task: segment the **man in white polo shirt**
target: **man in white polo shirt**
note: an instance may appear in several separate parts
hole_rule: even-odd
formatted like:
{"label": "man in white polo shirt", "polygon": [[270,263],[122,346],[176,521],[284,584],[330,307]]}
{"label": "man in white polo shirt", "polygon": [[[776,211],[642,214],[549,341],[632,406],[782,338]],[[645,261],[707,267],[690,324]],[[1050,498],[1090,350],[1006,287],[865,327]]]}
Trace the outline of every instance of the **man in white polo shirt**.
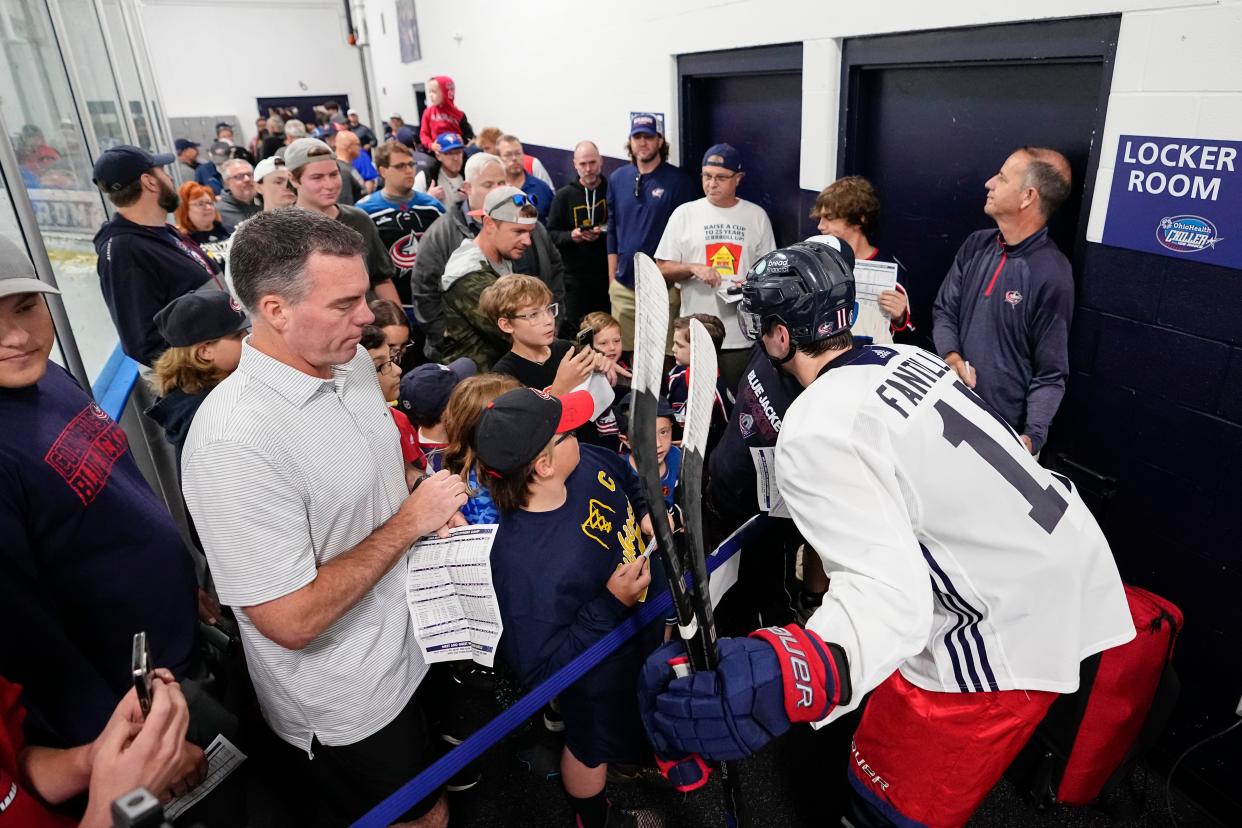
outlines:
{"label": "man in white polo shirt", "polygon": [[[262,213],[238,227],[230,258],[234,289],[254,322],[237,370],[211,392],[194,419],[183,453],[183,487],[223,602],[235,608],[250,671],[265,719],[279,737],[299,750],[291,752],[306,783],[301,792],[310,823],[347,825],[425,767],[432,758],[413,693],[427,670],[412,633],[404,592],[406,551],[414,541],[455,521],[466,496],[462,480],[443,472],[422,480],[412,493],[406,488],[397,430],[381,394],[370,355],[359,346],[362,328],[374,319],[365,301],[368,283],[362,236],[340,222],[311,211],[285,209]],[[402,816],[418,825],[447,825],[447,807],[440,796],[431,796]]]}
{"label": "man in white polo shirt", "polygon": [[720,373],[730,389],[735,389],[748,361],[751,343],[744,337],[736,321],[736,303],[742,298],[727,291],[743,281],[752,263],[775,248],[773,232],[766,212],[756,204],[737,197],[737,189],[745,175],[738,151],[729,144],[717,144],[708,149],[703,158],[701,175],[704,198],[683,204],[671,214],[654,256],[665,279],[680,290],[680,317],[702,312],[720,318],[726,331],[719,362]]}

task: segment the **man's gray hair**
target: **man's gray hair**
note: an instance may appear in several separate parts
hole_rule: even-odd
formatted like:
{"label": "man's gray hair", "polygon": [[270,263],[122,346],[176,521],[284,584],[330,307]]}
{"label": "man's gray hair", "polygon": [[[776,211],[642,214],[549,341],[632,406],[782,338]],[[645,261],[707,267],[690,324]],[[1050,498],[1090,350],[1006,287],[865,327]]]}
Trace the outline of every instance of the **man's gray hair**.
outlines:
{"label": "man's gray hair", "polygon": [[284,127],[284,133],[286,137],[290,137],[295,139],[307,137],[307,130],[305,125],[301,120],[295,119],[291,119],[285,122]]}
{"label": "man's gray hair", "polygon": [[471,182],[476,181],[486,166],[493,164],[499,165],[503,169],[504,165],[500,158],[496,155],[483,152],[479,152],[471,156],[466,163],[464,170],[464,176],[467,182]]}
{"label": "man's gray hair", "polygon": [[1040,210],[1045,219],[1052,215],[1068,198],[1071,188],[1071,170],[1067,159],[1058,151],[1043,147],[1025,146],[1021,149],[1029,157],[1024,184],[1035,189],[1040,196]]}
{"label": "man's gray hair", "polygon": [[239,164],[245,164],[253,169],[252,164],[244,158],[232,158],[222,164],[220,168],[221,173],[227,178],[230,173],[230,168],[238,165]]}
{"label": "man's gray hair", "polygon": [[240,224],[232,237],[229,260],[230,272],[237,297],[253,317],[258,313],[258,303],[265,296],[275,294],[293,305],[302,301],[310,287],[306,275],[306,265],[312,254],[346,257],[364,255],[365,243],[362,235],[341,222],[316,212],[296,207],[285,207],[255,215]]}

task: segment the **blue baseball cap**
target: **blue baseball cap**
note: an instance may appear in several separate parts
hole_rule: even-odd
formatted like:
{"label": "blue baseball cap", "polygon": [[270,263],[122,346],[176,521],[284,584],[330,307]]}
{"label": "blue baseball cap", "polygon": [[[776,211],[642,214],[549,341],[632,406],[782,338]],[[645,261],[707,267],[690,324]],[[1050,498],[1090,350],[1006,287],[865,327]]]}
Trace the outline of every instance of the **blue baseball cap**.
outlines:
{"label": "blue baseball cap", "polygon": [[726,143],[721,143],[712,146],[705,152],[701,166],[712,166],[724,168],[736,173],[742,171],[742,164],[738,150]]}
{"label": "blue baseball cap", "polygon": [[449,364],[427,363],[417,366],[405,374],[401,380],[397,406],[417,423],[433,423],[440,419],[456,385],[465,379],[473,376],[478,372],[475,364],[469,357],[462,357]]}
{"label": "blue baseball cap", "polygon": [[629,133],[631,137],[641,134],[654,135],[659,135],[658,123],[654,115],[649,113],[636,113],[631,120],[631,128]]}
{"label": "blue baseball cap", "polygon": [[185,138],[179,138],[175,140],[174,144],[176,152],[179,153],[189,148],[196,148],[200,146],[200,144]]}
{"label": "blue baseball cap", "polygon": [[138,180],[141,175],[155,168],[173,163],[176,157],[172,154],[153,155],[142,148],[130,145],[120,145],[105,150],[95,162],[93,170],[93,182],[104,192],[116,192]]}
{"label": "blue baseball cap", "polygon": [[448,132],[439,134],[433,141],[434,148],[440,152],[447,152],[464,148],[464,144],[460,135],[454,133]]}

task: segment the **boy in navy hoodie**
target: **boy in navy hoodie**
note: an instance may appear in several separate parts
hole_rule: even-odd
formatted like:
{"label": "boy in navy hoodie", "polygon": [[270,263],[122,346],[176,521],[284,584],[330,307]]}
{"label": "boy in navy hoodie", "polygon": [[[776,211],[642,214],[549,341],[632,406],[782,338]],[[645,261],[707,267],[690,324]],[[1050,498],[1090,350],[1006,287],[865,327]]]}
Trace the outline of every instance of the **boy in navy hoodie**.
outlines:
{"label": "boy in navy hoodie", "polygon": [[[491,556],[493,579],[504,624],[499,653],[527,686],[536,686],[613,630],[647,594],[652,578],[648,559],[643,556],[639,520],[647,511],[634,479],[619,457],[595,446],[579,445],[573,431],[588,421],[595,405],[589,393],[577,390],[558,399],[536,389],[520,388],[501,395],[484,410],[471,440],[481,474],[502,516]],[[559,696],[565,727],[565,747],[561,761],[562,781],[580,826],[635,825],[650,814],[615,809],[604,797],[608,763],[646,761],[652,751],[639,724],[635,683],[644,658],[660,641],[662,624],[654,622]]]}

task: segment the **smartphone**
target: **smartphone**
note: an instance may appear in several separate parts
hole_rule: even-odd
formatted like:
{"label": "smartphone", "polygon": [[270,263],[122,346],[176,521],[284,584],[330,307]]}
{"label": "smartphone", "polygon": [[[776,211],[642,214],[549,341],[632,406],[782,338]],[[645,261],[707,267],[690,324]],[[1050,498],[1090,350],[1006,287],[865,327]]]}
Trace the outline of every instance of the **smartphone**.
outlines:
{"label": "smartphone", "polygon": [[132,679],[143,716],[148,715],[150,710],[153,690],[154,676],[151,655],[145,631],[134,634],[133,639],[131,669]]}
{"label": "smartphone", "polygon": [[579,331],[575,339],[575,346],[574,348],[575,354],[580,353],[584,350],[593,348],[594,330],[588,327]]}

